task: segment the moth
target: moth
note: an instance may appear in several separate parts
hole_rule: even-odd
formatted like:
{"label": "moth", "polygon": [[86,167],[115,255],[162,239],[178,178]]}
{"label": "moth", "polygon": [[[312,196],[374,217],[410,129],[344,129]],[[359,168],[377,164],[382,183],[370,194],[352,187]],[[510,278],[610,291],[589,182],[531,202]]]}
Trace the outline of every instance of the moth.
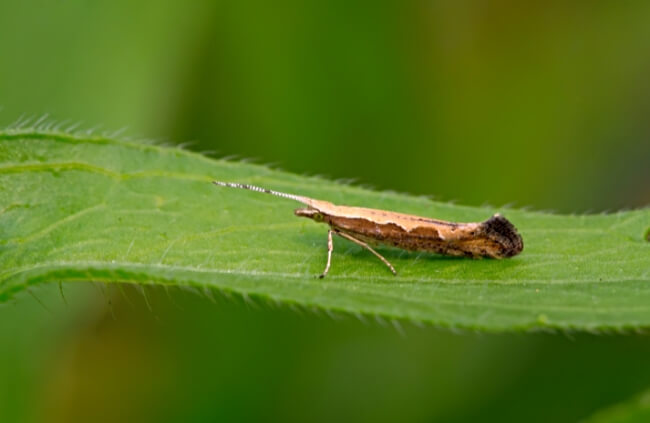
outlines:
{"label": "moth", "polygon": [[295,209],[294,215],[307,218],[329,225],[327,263],[319,278],[324,278],[330,270],[333,247],[333,234],[355,243],[368,250],[383,262],[395,276],[397,273],[392,264],[368,244],[381,244],[412,251],[423,251],[452,256],[462,256],[474,258],[486,257],[498,259],[512,257],[523,251],[523,240],[512,223],[498,213],[483,222],[469,223],[457,223],[413,215],[377,209],[336,205],[330,202],[292,194],[280,192],[245,184],[227,182],[213,181],[214,185],[255,191],[294,200],[306,205],[308,207]]}

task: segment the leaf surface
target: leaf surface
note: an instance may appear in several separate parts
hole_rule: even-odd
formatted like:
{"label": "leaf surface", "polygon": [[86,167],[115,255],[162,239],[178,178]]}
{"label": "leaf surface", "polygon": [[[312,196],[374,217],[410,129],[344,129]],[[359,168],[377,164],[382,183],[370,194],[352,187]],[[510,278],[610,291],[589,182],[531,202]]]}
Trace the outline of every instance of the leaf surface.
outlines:
{"label": "leaf surface", "polygon": [[[458,206],[395,193],[372,191],[312,177],[299,176],[257,165],[216,160],[181,149],[95,137],[22,130],[0,132],[0,303],[31,284],[58,281],[92,281],[189,286],[215,289],[282,303],[384,318],[425,322],[441,326],[494,331],[553,328],[597,331],[639,329],[650,327],[650,243],[644,237],[650,225],[650,209],[603,215],[566,216],[518,210]],[[349,242],[335,237],[332,269],[327,279],[317,279],[326,261],[326,226],[292,215],[296,202],[248,191],[214,187],[212,179],[248,183],[343,204],[378,208],[456,221],[481,221],[499,211],[516,225],[524,239],[525,249],[519,256],[504,260],[477,260],[413,253],[382,247],[378,249],[400,272],[396,278],[372,254]]]}
{"label": "leaf surface", "polygon": [[588,418],[582,421],[582,423],[644,423],[650,421],[650,391],[647,390],[626,401],[613,405],[598,411]]}

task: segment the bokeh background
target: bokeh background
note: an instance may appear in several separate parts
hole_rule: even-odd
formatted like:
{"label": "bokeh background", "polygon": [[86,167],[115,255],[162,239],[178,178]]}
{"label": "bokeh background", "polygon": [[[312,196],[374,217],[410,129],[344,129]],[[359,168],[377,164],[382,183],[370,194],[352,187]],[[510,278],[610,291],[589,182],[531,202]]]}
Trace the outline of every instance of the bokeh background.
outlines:
{"label": "bokeh background", "polygon": [[[125,127],[124,135],[176,143],[191,142],[190,149],[259,160],[296,173],[355,179],[358,183],[473,205],[491,204],[580,213],[644,206],[650,203],[650,2],[383,1],[333,2],[275,1],[44,1],[0,2],[0,126],[48,113],[51,121],[111,132]],[[390,325],[239,300],[173,290],[149,289],[145,294],[129,286],[64,285],[65,302],[56,285],[37,288],[0,307],[0,421],[417,421],[567,421],[574,421],[650,387],[650,337],[609,334],[461,334],[406,325],[400,331]]]}

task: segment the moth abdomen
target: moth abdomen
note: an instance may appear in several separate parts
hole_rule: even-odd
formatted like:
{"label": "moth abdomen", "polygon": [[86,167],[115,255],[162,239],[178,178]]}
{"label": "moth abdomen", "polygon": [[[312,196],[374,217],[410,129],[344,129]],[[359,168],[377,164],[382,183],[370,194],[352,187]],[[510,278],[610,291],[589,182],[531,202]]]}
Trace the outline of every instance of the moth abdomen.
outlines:
{"label": "moth abdomen", "polygon": [[499,252],[498,257],[511,257],[520,253],[523,249],[523,239],[511,222],[500,214],[496,214],[481,224],[482,230],[488,238],[496,242],[502,247]]}

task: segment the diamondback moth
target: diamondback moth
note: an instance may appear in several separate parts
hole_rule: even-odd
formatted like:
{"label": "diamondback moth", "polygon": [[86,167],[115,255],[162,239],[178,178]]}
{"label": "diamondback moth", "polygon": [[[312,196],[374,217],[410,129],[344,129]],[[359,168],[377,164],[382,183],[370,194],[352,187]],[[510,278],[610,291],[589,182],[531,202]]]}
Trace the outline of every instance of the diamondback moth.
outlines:
{"label": "diamondback moth", "polygon": [[333,234],[353,242],[368,250],[378,258],[396,275],[397,273],[391,263],[371,247],[369,243],[387,245],[410,251],[423,251],[452,256],[462,256],[474,258],[486,257],[498,259],[512,257],[523,251],[523,241],[513,224],[500,214],[496,214],[485,221],[473,223],[461,223],[451,222],[384,210],[336,205],[332,203],[303,196],[280,192],[245,184],[213,181],[214,185],[227,187],[251,190],[297,201],[309,207],[295,209],[294,215],[329,224],[327,264],[319,278],[325,277],[329,273],[333,248]]}

